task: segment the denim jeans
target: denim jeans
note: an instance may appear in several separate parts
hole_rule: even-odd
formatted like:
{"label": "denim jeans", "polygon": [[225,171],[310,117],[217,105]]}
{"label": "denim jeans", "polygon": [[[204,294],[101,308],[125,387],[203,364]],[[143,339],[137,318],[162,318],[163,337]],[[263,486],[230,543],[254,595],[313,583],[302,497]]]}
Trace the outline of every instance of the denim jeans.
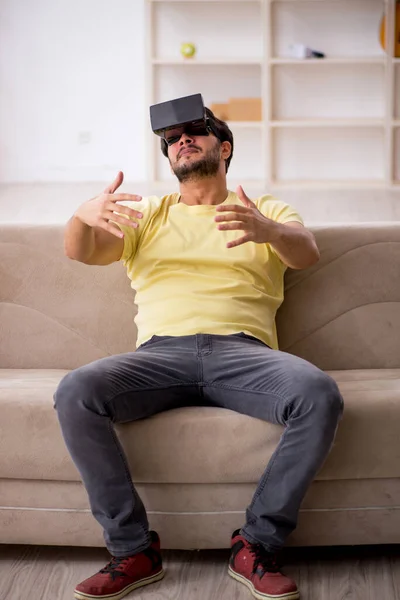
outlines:
{"label": "denim jeans", "polygon": [[180,337],[154,336],[134,352],[103,358],[68,373],[60,383],[54,397],[54,404],[67,448],[80,474],[88,496],[92,513],[102,527],[107,548],[113,556],[127,556],[141,551],[150,545],[149,528],[145,508],[133,484],[123,449],[115,433],[113,425],[146,418],[163,411],[189,405],[226,408],[285,427],[280,441],[259,482],[253,498],[247,510],[241,534],[251,542],[259,542],[271,551],[279,550],[296,526],[300,505],[308,488],[330,451],[343,410],[343,400],[334,379],[303,359],[275,350],[253,337],[240,333],[230,335],[200,334]]}

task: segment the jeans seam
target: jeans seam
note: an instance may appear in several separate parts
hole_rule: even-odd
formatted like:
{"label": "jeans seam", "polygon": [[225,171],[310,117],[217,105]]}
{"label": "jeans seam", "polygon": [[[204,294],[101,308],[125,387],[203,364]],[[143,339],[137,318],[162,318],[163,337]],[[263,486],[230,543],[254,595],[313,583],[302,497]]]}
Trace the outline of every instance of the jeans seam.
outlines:
{"label": "jeans seam", "polygon": [[197,358],[198,366],[198,381],[196,384],[199,388],[199,384],[202,383],[203,383],[203,379],[204,371],[202,358],[199,354]]}
{"label": "jeans seam", "polygon": [[[114,443],[119,455],[122,460],[124,467],[126,479],[131,490],[133,501],[132,506],[131,516],[135,508],[135,491],[127,462],[123,453],[121,453],[119,445],[117,441],[116,435],[111,419],[109,419],[108,424],[109,430]],[[148,541],[150,546],[151,540],[148,532],[140,521],[133,519],[133,522],[140,526]]]}
{"label": "jeans seam", "polygon": [[203,352],[203,356],[210,356],[208,355],[212,354],[212,339],[210,335],[208,335],[206,339],[207,345],[207,349]]}
{"label": "jeans seam", "polygon": [[274,465],[279,453],[280,447],[283,443],[285,435],[286,435],[288,430],[289,430],[289,426],[286,426],[284,431],[281,436],[279,443],[275,450],[273,457],[272,456],[270,460],[267,468],[262,476],[260,480],[255,494],[249,507],[250,511],[255,503],[255,502],[264,490],[269,478],[271,470]]}

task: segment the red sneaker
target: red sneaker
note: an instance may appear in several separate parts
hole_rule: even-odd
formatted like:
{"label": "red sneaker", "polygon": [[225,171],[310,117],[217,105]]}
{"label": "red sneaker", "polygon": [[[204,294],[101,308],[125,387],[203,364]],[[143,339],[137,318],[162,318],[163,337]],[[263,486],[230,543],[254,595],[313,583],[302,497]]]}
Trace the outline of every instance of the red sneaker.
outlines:
{"label": "red sneaker", "polygon": [[74,597],[78,600],[105,599],[110,600],[119,600],[127,594],[135,589],[155,582],[160,580],[164,577],[164,573],[160,551],[160,539],[156,532],[150,531],[152,542],[150,547],[142,552],[132,556],[123,558],[112,557],[112,560],[102,569],[96,574],[79,584],[74,591]]}
{"label": "red sneaker", "polygon": [[228,572],[233,578],[247,586],[254,597],[260,600],[298,600],[300,596],[295,582],[282,574],[276,560],[276,555],[267,551],[261,544],[251,544],[244,537],[240,535],[240,530],[233,532],[231,544],[232,549]]}

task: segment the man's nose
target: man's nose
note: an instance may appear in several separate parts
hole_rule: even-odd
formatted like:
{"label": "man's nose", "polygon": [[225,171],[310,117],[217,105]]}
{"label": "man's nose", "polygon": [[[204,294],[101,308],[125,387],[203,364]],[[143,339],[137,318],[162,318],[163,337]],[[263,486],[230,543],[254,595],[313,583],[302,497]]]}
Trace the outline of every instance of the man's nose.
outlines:
{"label": "man's nose", "polygon": [[185,144],[193,141],[193,137],[189,136],[187,133],[183,133],[180,140],[180,144],[181,146]]}

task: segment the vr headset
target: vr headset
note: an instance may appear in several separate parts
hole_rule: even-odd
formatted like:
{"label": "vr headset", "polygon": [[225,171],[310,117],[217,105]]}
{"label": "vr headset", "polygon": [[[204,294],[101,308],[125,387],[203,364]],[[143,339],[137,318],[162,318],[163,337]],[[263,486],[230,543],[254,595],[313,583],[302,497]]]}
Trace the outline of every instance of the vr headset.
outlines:
{"label": "vr headset", "polygon": [[214,130],[206,114],[202,96],[200,93],[160,103],[150,106],[150,114],[151,126],[154,133],[164,139],[169,146],[179,141],[183,133],[195,136],[207,136],[211,133],[217,134]]}

